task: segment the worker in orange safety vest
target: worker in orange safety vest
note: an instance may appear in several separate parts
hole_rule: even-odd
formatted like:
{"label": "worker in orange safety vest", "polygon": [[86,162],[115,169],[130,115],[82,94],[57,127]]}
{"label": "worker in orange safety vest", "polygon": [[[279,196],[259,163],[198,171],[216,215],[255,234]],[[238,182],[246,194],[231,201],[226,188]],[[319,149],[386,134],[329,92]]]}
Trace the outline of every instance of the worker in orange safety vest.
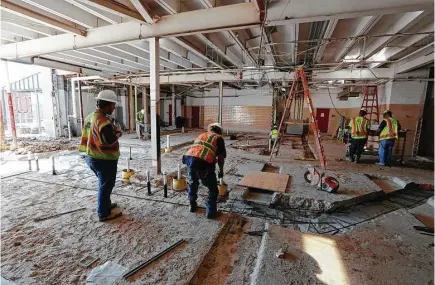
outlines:
{"label": "worker in orange safety vest", "polygon": [[183,163],[187,165],[188,173],[188,198],[190,202],[190,211],[195,212],[197,208],[197,193],[199,185],[199,179],[209,190],[208,199],[206,203],[206,210],[207,218],[215,218],[217,215],[217,204],[218,190],[215,169],[215,164],[218,163],[219,167],[218,177],[223,179],[223,169],[226,156],[225,142],[222,136],[223,129],[219,123],[213,123],[208,126],[208,131],[199,135],[187,153],[183,157]]}

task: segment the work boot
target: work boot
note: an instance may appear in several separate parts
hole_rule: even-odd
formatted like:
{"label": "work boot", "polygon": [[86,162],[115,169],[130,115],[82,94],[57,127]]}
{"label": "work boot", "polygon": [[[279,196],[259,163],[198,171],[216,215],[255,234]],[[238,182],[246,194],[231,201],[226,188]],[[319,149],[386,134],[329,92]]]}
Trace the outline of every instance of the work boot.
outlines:
{"label": "work boot", "polygon": [[386,165],[379,162],[374,163],[379,166],[384,166]]}
{"label": "work boot", "polygon": [[217,217],[217,212],[207,212],[206,215],[207,219],[213,219]]}
{"label": "work boot", "polygon": [[117,218],[121,216],[122,216],[122,212],[113,212],[109,215],[104,217],[99,217],[99,221],[102,222],[112,220]]}
{"label": "work boot", "polygon": [[358,156],[357,156],[355,162],[357,165],[360,161],[360,157]]}
{"label": "work boot", "polygon": [[197,208],[197,204],[196,201],[190,201],[190,212],[196,212]]}
{"label": "work boot", "polygon": [[355,157],[353,155],[351,158],[351,162],[355,162]]}

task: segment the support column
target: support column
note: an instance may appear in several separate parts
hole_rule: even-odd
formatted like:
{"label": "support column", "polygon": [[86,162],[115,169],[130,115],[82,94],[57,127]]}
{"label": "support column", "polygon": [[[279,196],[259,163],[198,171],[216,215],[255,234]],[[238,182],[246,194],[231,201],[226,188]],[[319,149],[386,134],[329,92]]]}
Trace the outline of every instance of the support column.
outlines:
{"label": "support column", "polygon": [[12,95],[10,89],[10,85],[8,67],[8,63],[9,62],[5,61],[6,81],[7,84],[6,89],[7,87],[8,102],[10,118],[9,120],[10,122],[12,136],[13,140],[12,144],[12,148],[15,149],[17,148],[17,136],[15,123],[14,110],[13,106]]}
{"label": "support column", "polygon": [[218,121],[221,126],[222,126],[222,121],[223,121],[222,117],[222,113],[223,97],[223,83],[221,80],[219,83],[219,98],[218,115]]}
{"label": "support column", "polygon": [[175,122],[176,120],[175,121],[176,115],[176,107],[175,90],[175,86],[173,85],[171,85],[172,97],[172,122],[171,122],[173,127],[175,128],[176,126]]}
{"label": "support column", "polygon": [[134,107],[133,88],[132,86],[129,86],[128,91],[129,89],[128,99],[129,97],[129,119],[130,133],[133,133],[135,128],[135,115],[137,115],[133,112],[135,111]]}
{"label": "support column", "polygon": [[149,129],[150,123],[148,118],[149,116],[148,108],[149,104],[149,101],[147,89],[148,88],[144,87],[142,88],[143,104],[145,113],[144,114],[144,130],[146,135]]}
{"label": "support column", "polygon": [[1,95],[2,95],[0,99],[0,146],[2,146],[6,143],[5,136],[4,118],[3,109],[3,104],[4,106],[3,99],[3,90],[1,90]]}
{"label": "support column", "polygon": [[83,131],[84,118],[83,105],[82,96],[81,83],[79,79],[78,81],[78,89],[79,103],[80,119],[79,126],[80,124],[81,135]]}
{"label": "support column", "polygon": [[161,174],[161,166],[160,125],[160,97],[159,74],[159,38],[152,38],[149,40],[150,50],[150,97],[151,131],[152,159],[152,164],[156,170],[156,174]]}

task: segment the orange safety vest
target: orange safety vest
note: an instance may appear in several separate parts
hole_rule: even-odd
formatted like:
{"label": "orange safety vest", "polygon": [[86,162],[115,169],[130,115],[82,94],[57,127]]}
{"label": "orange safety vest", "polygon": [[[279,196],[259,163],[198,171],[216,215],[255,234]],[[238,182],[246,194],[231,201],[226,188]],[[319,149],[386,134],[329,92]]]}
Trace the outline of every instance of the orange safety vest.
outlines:
{"label": "orange safety vest", "polygon": [[116,160],[120,157],[119,145],[118,141],[112,144],[104,144],[101,137],[101,131],[104,127],[108,125],[112,125],[110,120],[102,111],[96,111],[86,117],[82,133],[82,138],[81,143],[79,149],[80,152],[85,152],[88,156],[96,159],[109,160]]}
{"label": "orange safety vest", "polygon": [[194,143],[187,153],[186,155],[202,159],[208,163],[216,163],[216,157],[217,141],[220,136],[212,132],[207,132],[198,136]]}
{"label": "orange safety vest", "polygon": [[361,116],[357,116],[351,120],[351,129],[352,127],[351,137],[356,139],[361,138],[367,138],[368,134],[367,133],[367,129],[369,126],[369,122],[366,118]]}
{"label": "orange safety vest", "polygon": [[386,121],[386,125],[384,128],[381,132],[379,138],[380,140],[393,139],[398,139],[398,122],[396,119],[392,118],[388,118],[383,120]]}

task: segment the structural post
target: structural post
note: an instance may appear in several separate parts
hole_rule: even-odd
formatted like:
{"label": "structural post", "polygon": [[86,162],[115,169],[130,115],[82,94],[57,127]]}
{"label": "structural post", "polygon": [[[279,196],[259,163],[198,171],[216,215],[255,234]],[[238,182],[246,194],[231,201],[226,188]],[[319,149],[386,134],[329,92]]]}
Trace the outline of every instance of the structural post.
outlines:
{"label": "structural post", "polygon": [[143,92],[142,90],[143,98],[143,104],[145,113],[144,114],[144,125],[145,125],[144,129],[145,133],[147,133],[150,125],[149,114],[148,108],[149,104],[149,98],[148,94],[147,89],[146,87],[143,87]]}
{"label": "structural post", "polygon": [[[6,143],[5,137],[5,133],[3,109],[3,90],[1,90],[2,95],[0,99],[1,99],[0,102],[0,146],[2,146]],[[0,148],[1,150],[1,147]]]}
{"label": "structural post", "polygon": [[223,97],[223,83],[221,80],[219,83],[219,98],[218,115],[218,121],[221,126],[222,126],[222,121],[223,121],[222,117],[222,113]]}
{"label": "structural post", "polygon": [[151,134],[152,156],[152,164],[156,170],[156,174],[161,174],[161,162],[160,129],[160,97],[159,74],[159,38],[151,38],[149,42],[150,46],[150,100]]}
{"label": "structural post", "polygon": [[134,110],[133,92],[133,87],[131,86],[129,86],[129,92],[128,96],[129,100],[129,117],[130,133],[133,133],[135,128],[135,117],[136,113],[134,113],[135,109]]}
{"label": "structural post", "polygon": [[15,123],[14,110],[13,105],[12,96],[10,88],[9,74],[8,69],[8,63],[9,62],[5,61],[6,80],[7,86],[6,85],[8,97],[8,102],[10,117],[9,122],[10,120],[11,131],[13,140],[12,145],[13,149],[17,148],[17,136]]}
{"label": "structural post", "polygon": [[138,112],[138,88],[136,85],[134,88],[135,92],[134,97],[135,95],[134,99],[135,109],[135,117]]}
{"label": "structural post", "polygon": [[176,123],[175,125],[176,119],[175,121],[176,115],[176,105],[175,90],[175,86],[173,85],[171,85],[172,97],[172,126],[175,127],[176,127]]}

